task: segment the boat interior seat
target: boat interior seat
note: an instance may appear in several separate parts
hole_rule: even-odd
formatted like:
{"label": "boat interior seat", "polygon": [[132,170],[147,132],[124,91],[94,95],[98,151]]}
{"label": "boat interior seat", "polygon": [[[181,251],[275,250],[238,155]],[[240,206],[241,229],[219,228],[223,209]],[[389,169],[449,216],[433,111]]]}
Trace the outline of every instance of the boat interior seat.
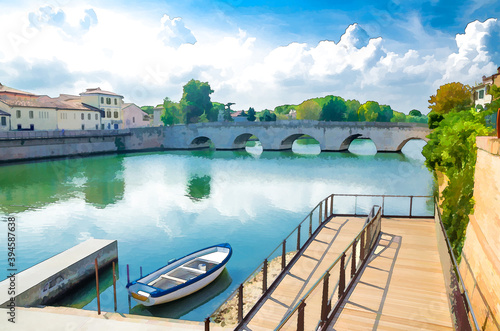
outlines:
{"label": "boat interior seat", "polygon": [[198,274],[203,274],[207,272],[204,270],[194,268],[186,266],[182,265],[184,266],[179,267],[181,268]]}
{"label": "boat interior seat", "polygon": [[198,258],[201,259],[206,260],[211,263],[215,263],[219,264],[220,263],[229,255],[223,252],[214,252],[209,254],[201,256]]}
{"label": "boat interior seat", "polygon": [[161,275],[160,277],[171,280],[181,283],[185,283],[187,280],[182,279],[175,277],[170,276],[166,274]]}

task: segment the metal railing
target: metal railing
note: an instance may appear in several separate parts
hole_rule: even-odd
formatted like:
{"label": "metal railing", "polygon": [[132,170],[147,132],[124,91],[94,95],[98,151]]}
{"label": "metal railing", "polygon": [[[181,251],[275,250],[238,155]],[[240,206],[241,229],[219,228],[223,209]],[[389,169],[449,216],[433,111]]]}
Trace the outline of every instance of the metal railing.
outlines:
{"label": "metal railing", "polygon": [[101,137],[114,136],[129,135],[131,134],[130,129],[121,129],[117,130],[68,130],[38,131],[10,131],[0,132],[0,140],[33,139],[52,139],[74,137]]}
{"label": "metal railing", "polygon": [[469,296],[460,273],[454,254],[441,218],[441,214],[438,201],[436,199],[435,204],[435,216],[437,243],[447,291],[448,300],[454,316],[453,322],[455,330],[483,330],[479,326],[470,302]]}
{"label": "metal railing", "polygon": [[[282,320],[275,330],[280,330],[284,327],[292,323],[294,316],[296,319],[296,330],[303,331],[305,327],[305,310],[309,300],[314,301],[320,300],[321,311],[314,311],[319,315],[318,324],[314,329],[318,329],[325,330],[332,319],[340,308],[342,302],[354,283],[356,279],[374,248],[376,247],[381,230],[382,208],[379,206],[373,206],[363,228],[338,257],[327,269],[309,290]],[[331,279],[339,274],[337,283],[334,287],[330,286]],[[350,270],[349,279],[346,285],[346,272],[348,268],[350,262]],[[335,293],[339,294],[335,299]],[[338,266],[338,270],[333,269]]]}
{"label": "metal railing", "polygon": [[[382,206],[379,209],[380,217],[410,217],[414,218],[425,217],[434,217],[433,196],[374,195],[344,194],[331,194],[316,205],[313,209],[291,232],[237,288],[228,297],[210,316],[205,319],[205,330],[209,330],[210,321],[218,322],[231,301],[237,300],[237,323],[242,323],[247,316],[262,302],[268,292],[272,291],[278,285],[276,281],[298,258],[302,252],[321,229],[322,225],[332,217],[337,216],[361,216],[365,217],[372,212],[374,205]],[[245,284],[261,282],[262,294],[256,301],[245,297]],[[281,265],[281,273],[272,278],[269,277],[269,265],[277,253],[281,253],[274,262],[279,261]],[[296,251],[287,253],[287,242],[290,248],[290,241],[296,242]],[[430,200],[433,208],[420,208],[427,205]],[[390,201],[395,201],[397,206],[391,205]],[[354,206],[354,210],[344,207],[346,206]],[[386,208],[390,213],[385,213]],[[244,302],[247,307],[245,312]]]}

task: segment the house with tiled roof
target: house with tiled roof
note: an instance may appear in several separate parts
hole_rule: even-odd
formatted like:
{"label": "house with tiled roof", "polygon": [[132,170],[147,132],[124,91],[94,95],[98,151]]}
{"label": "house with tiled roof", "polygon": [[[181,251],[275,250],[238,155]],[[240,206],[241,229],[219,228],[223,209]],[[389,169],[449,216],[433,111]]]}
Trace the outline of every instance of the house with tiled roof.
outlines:
{"label": "house with tiled roof", "polygon": [[145,127],[150,126],[150,116],[134,103],[124,103],[122,107],[123,124],[123,128],[130,128]]}
{"label": "house with tiled roof", "polygon": [[80,94],[81,100],[82,103],[100,109],[104,114],[101,120],[101,129],[122,129],[124,126],[122,111],[123,101],[123,96],[119,95],[115,93],[103,90],[98,87],[96,88],[90,88]]}
{"label": "house with tiled roof", "polygon": [[11,117],[10,113],[0,110],[0,131],[9,131],[11,128],[10,117]]}
{"label": "house with tiled roof", "polygon": [[493,85],[500,87],[500,67],[497,68],[497,73],[487,77],[485,76],[482,77],[482,83],[477,85],[473,87],[473,91],[474,105],[476,106],[480,105],[484,108],[486,104],[491,103],[492,99],[492,95],[489,92],[490,86]]}

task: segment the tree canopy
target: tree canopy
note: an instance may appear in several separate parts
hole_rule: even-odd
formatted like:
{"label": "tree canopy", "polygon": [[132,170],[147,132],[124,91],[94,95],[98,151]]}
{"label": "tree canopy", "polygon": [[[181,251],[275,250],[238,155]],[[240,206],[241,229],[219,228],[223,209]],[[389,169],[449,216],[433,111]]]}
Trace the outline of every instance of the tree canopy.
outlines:
{"label": "tree canopy", "polygon": [[180,103],[185,115],[185,123],[196,123],[199,117],[204,113],[206,114],[207,118],[216,120],[218,114],[212,113],[212,103],[209,96],[214,92],[210,87],[209,82],[202,82],[192,79],[183,87],[183,95]]}
{"label": "tree canopy", "polygon": [[432,95],[428,101],[431,111],[438,114],[444,114],[448,113],[452,111],[459,111],[467,109],[471,107],[472,103],[472,96],[471,98],[472,89],[470,86],[457,82],[445,84],[439,87],[435,95]]}
{"label": "tree canopy", "polygon": [[276,114],[270,112],[270,110],[266,109],[260,113],[258,117],[259,117],[259,121],[263,122],[272,121],[276,121]]}
{"label": "tree canopy", "polygon": [[323,106],[321,111],[319,120],[324,121],[340,121],[344,120],[347,109],[345,102],[342,98],[338,97],[333,97]]}
{"label": "tree canopy", "polygon": [[248,121],[252,121],[252,122],[256,120],[256,113],[254,108],[252,107],[250,107],[247,113],[247,119]]}
{"label": "tree canopy", "polygon": [[320,105],[314,100],[311,99],[306,101],[297,106],[297,113],[296,118],[300,120],[319,120],[321,109]]}

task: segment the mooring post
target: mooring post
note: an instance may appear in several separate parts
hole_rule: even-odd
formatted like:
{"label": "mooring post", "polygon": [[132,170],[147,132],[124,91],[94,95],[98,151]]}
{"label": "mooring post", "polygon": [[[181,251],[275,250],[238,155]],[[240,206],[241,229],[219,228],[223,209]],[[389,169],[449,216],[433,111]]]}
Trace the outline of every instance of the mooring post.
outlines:
{"label": "mooring post", "polygon": [[409,216],[412,217],[412,210],[413,200],[413,196],[411,196],[410,199],[410,209]]}
{"label": "mooring post", "polygon": [[142,266],[140,266],[140,276],[142,279]]}
{"label": "mooring post", "polygon": [[100,315],[101,314],[100,305],[99,285],[98,270],[98,265],[97,258],[95,258],[95,266],[96,284],[97,302],[98,311],[98,315]]}
{"label": "mooring post", "polygon": [[210,329],[210,317],[207,317],[205,320],[205,331],[209,331]]}
{"label": "mooring post", "polygon": [[283,242],[282,247],[282,270],[284,270],[286,265],[286,238]]}
{"label": "mooring post", "polygon": [[131,283],[130,282],[129,271],[129,264],[127,264],[127,284]]}
{"label": "mooring post", "polygon": [[264,261],[263,270],[263,286],[262,293],[265,293],[267,290],[267,278],[268,262],[267,257]]}
{"label": "mooring post", "polygon": [[112,264],[113,272],[113,285],[114,303],[114,310],[116,313],[117,309],[117,304],[116,287],[116,278],[115,267],[115,263],[113,260]]}
{"label": "mooring post", "polygon": [[325,276],[323,278],[323,291],[322,295],[321,316],[321,323],[323,324],[326,322],[329,311],[328,305],[328,301],[329,281],[329,276],[330,276],[329,272],[326,272]]}
{"label": "mooring post", "polygon": [[238,322],[241,323],[243,319],[243,284],[240,284],[238,292]]}
{"label": "mooring post", "polygon": [[306,305],[304,301],[304,299],[302,299],[300,304],[298,308],[297,328],[297,331],[304,331],[304,310]]}

